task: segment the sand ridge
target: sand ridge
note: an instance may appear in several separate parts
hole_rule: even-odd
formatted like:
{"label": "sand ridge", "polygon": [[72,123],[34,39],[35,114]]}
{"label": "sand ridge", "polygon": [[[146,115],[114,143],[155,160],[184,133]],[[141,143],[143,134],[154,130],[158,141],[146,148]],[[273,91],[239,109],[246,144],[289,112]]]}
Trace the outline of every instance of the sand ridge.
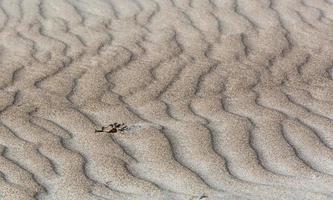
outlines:
{"label": "sand ridge", "polygon": [[[333,56],[333,0],[93,0],[0,0],[0,199],[9,200],[65,200],[148,199],[154,200],[227,199],[333,199]],[[125,124],[130,128],[122,133],[94,132],[102,127],[116,122]]]}

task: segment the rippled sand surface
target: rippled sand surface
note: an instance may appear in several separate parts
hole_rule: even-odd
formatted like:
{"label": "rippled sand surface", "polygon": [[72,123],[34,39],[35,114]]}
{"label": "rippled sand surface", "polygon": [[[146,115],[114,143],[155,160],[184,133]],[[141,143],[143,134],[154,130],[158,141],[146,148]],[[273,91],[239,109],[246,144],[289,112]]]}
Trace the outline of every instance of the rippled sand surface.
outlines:
{"label": "rippled sand surface", "polygon": [[[328,200],[333,198],[333,0],[43,0],[0,0],[0,200],[214,200]],[[127,124],[128,130],[111,133],[94,131],[115,122]]]}

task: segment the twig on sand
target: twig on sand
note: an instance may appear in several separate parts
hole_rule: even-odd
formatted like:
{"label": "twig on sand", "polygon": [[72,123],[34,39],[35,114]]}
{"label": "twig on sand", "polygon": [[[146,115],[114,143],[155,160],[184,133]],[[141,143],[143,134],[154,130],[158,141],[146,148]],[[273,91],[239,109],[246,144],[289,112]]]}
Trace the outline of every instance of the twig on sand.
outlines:
{"label": "twig on sand", "polygon": [[117,123],[113,123],[107,126],[102,126],[102,128],[100,129],[95,129],[95,132],[103,132],[110,133],[123,132],[127,130],[128,130],[128,125],[127,127],[124,123],[120,124],[116,122]]}
{"label": "twig on sand", "polygon": [[193,200],[197,199],[202,200],[208,198],[208,196],[204,194],[203,194],[199,196],[191,196],[193,197],[189,200]]}

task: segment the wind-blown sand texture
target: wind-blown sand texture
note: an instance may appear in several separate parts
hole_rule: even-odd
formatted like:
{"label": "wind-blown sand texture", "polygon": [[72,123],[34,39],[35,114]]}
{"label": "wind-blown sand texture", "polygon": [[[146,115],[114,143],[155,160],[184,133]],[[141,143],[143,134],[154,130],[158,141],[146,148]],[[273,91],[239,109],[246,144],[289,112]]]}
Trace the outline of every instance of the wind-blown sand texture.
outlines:
{"label": "wind-blown sand texture", "polygon": [[[310,200],[333,199],[333,80],[332,76],[333,58],[333,0],[0,0],[0,150],[0,200],[120,200],[124,199],[161,200],[180,200],[289,199]],[[114,122],[125,123],[130,130],[115,133],[95,132],[95,130]]]}

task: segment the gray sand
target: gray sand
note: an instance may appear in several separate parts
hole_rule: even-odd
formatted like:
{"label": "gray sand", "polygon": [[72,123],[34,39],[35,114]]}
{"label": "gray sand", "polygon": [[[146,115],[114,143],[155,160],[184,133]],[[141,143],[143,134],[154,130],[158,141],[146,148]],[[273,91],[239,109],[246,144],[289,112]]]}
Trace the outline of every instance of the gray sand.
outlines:
{"label": "gray sand", "polygon": [[[0,200],[7,200],[242,200],[249,199],[276,200],[312,200],[333,199],[333,0],[42,0],[0,0]],[[94,131],[115,122],[125,123],[129,129],[112,133]]]}

